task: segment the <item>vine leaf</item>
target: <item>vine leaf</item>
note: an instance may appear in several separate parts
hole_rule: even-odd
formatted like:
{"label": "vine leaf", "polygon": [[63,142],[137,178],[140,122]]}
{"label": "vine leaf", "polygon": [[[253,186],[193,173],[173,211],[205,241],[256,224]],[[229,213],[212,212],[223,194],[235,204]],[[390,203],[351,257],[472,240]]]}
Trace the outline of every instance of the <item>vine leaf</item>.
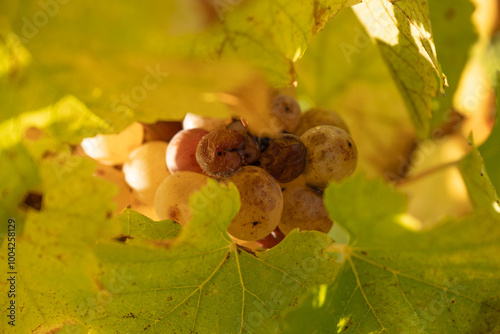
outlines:
{"label": "vine leaf", "polygon": [[[429,231],[419,231],[419,223],[405,213],[406,199],[388,185],[379,180],[368,181],[362,176],[351,178],[340,184],[331,184],[325,193],[325,200],[329,213],[349,234],[350,239],[347,244],[332,246],[332,251],[342,254],[344,261],[343,266],[334,283],[315,290],[307,301],[289,315],[290,333],[302,333],[306,332],[331,333],[334,327],[338,333],[491,333],[500,331],[500,300],[497,292],[500,288],[500,259],[495,255],[500,249],[500,210],[492,210],[496,197],[494,191],[485,191],[481,178],[488,182],[486,173],[472,177],[472,182],[466,182],[469,192],[473,198],[477,199],[475,212],[467,217],[446,220],[439,226]],[[479,154],[475,148],[470,156],[466,157],[461,168],[464,176],[478,172],[483,168],[481,160],[473,157]]]}
{"label": "vine leaf", "polygon": [[469,52],[478,38],[478,34],[473,25],[471,20],[475,7],[469,0],[429,0],[430,19],[432,23],[433,39],[439,54],[439,60],[442,65],[442,69],[446,74],[449,87],[444,95],[439,94],[433,101],[433,118],[431,122],[431,127],[439,126],[449,118],[448,114],[451,108],[457,109],[457,102],[453,100],[459,86],[461,77],[464,70],[469,59]]}
{"label": "vine leaf", "polygon": [[223,20],[206,34],[202,34],[195,43],[195,54],[221,59],[239,58],[248,61],[265,72],[268,79],[274,86],[283,87],[289,86],[296,80],[295,75],[294,63],[302,57],[313,37],[320,31],[329,20],[343,8],[362,2],[358,0],[323,0],[303,1],[299,3],[291,3],[285,0],[275,0],[271,1],[259,0],[245,2],[236,0],[234,5],[229,5],[218,11],[219,17]]}
{"label": "vine leaf", "polygon": [[374,38],[385,60],[389,67],[402,95],[403,95],[419,137],[424,138],[428,135],[432,108],[432,98],[437,95],[439,91],[443,94],[447,83],[446,77],[443,73],[438,62],[432,34],[427,0],[414,1],[410,0],[391,1],[381,0],[366,0],[360,5],[352,7],[372,38]]}
{"label": "vine leaf", "polygon": [[[489,168],[489,176],[492,182],[497,189],[500,187],[500,170],[494,167],[499,165],[500,161],[500,149],[498,144],[500,140],[500,123],[499,119],[500,111],[500,71],[497,71],[496,84],[496,100],[497,112],[494,126],[490,135],[486,142],[481,145],[479,149],[481,154],[484,158],[487,168]],[[499,53],[498,59],[500,59],[500,51]]]}
{"label": "vine leaf", "polygon": [[[281,312],[297,305],[308,286],[331,281],[338,268],[338,263],[322,251],[332,242],[329,237],[318,232],[293,232],[277,247],[265,253],[250,253],[234,244],[225,231],[229,222],[239,209],[238,193],[234,185],[222,186],[213,181],[191,198],[191,208],[199,207],[203,202],[205,209],[195,210],[191,222],[184,227],[178,237],[167,244],[137,243],[133,245],[111,243],[99,245],[97,252],[101,265],[101,273],[98,279],[109,297],[103,305],[104,310],[90,326],[100,332],[175,332],[187,330],[193,332],[242,333],[269,333],[282,326]],[[113,284],[116,272],[127,278],[126,283],[118,287]],[[165,221],[166,226],[176,223]]]}
{"label": "vine leaf", "polygon": [[[28,72],[29,78],[16,85],[14,94],[8,94],[13,88],[9,86],[0,90],[0,99],[9,103],[9,114],[39,109],[70,94],[80,100],[117,132],[129,125],[132,121],[153,122],[160,120],[180,120],[188,112],[195,112],[205,116],[226,117],[231,113],[244,115],[252,128],[269,127],[268,100],[250,103],[246,98],[231,94],[252,85],[251,90],[261,96],[269,92],[269,82],[276,86],[289,86],[295,81],[293,64],[305,51],[311,39],[340,8],[360,2],[360,0],[320,0],[292,3],[282,0],[267,1],[263,0],[224,2],[224,15],[216,18],[214,23],[198,31],[183,33],[174,30],[172,21],[179,16],[179,7],[195,4],[199,5],[200,1],[164,1],[148,0],[141,6],[116,0],[100,3],[76,0],[71,2],[50,7],[50,21],[41,27],[36,26],[32,18],[45,13],[45,7],[32,0],[19,0],[8,4],[0,4],[0,8],[8,14],[6,28],[0,31],[0,43],[9,36],[6,46],[0,45],[0,77],[16,70],[9,64],[13,58],[5,54],[18,45],[15,59],[22,60],[23,68],[28,66],[27,55],[31,55],[31,65]],[[199,9],[187,10],[186,20],[198,22]]]}
{"label": "vine leaf", "polygon": [[297,62],[297,72],[300,78],[297,89],[300,94],[308,97],[313,101],[313,105],[332,109],[339,113],[347,123],[358,148],[358,169],[365,173],[368,177],[383,176],[388,179],[396,177],[404,172],[405,162],[415,144],[416,134],[406,106],[377,47],[371,43],[368,33],[350,8],[347,8],[338,13],[319,35],[315,37],[303,58]]}
{"label": "vine leaf", "polygon": [[176,237],[179,233],[181,229],[180,225],[171,221],[155,221],[130,208],[126,208],[120,215],[120,219],[123,231],[128,243],[135,243],[149,240],[152,241],[167,241]]}
{"label": "vine leaf", "polygon": [[[112,200],[115,190],[108,183],[91,176],[96,164],[89,160],[73,156],[68,152],[60,151],[41,159],[33,171],[39,174],[40,183],[36,189],[42,193],[41,211],[28,209],[24,217],[17,213],[8,215],[16,221],[15,258],[15,290],[16,314],[15,331],[22,333],[40,332],[45,333],[57,330],[64,324],[72,324],[89,316],[88,311],[96,304],[98,288],[88,273],[98,271],[97,261],[91,250],[97,239],[109,238],[118,232],[118,226],[109,216],[113,209]],[[7,264],[7,238],[5,238],[0,255],[0,260]],[[0,292],[6,296],[10,286],[4,279],[0,284]],[[0,332],[10,332],[13,328],[3,320],[0,325]],[[99,196],[100,201],[95,201],[95,196]]]}

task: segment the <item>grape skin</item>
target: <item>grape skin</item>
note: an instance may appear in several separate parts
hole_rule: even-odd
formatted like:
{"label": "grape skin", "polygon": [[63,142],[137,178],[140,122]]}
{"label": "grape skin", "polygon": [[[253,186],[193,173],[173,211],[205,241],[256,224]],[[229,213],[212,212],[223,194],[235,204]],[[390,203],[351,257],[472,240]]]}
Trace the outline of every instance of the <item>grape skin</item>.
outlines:
{"label": "grape skin", "polygon": [[203,171],[196,159],[196,150],[200,141],[205,135],[209,133],[207,130],[198,128],[194,129],[183,130],[177,133],[170,142],[166,154],[166,164],[171,174],[180,171],[191,171],[199,173],[203,173]]}
{"label": "grape skin", "polygon": [[211,132],[203,137],[200,141],[196,150],[196,160],[206,174],[215,177],[225,178],[237,171],[241,166],[243,162],[243,154],[239,152],[242,151],[245,146],[245,137],[237,131],[228,129],[219,129]]}
{"label": "grape skin", "polygon": [[166,163],[164,158],[167,150],[168,144],[162,141],[152,141],[144,144],[131,152],[128,160],[123,167],[123,171],[127,182],[133,190],[139,200],[144,203],[153,203],[156,191],[159,185],[170,173],[167,168]]}
{"label": "grape skin", "polygon": [[272,141],[262,154],[261,159],[261,167],[263,168],[275,178],[278,182],[283,183],[291,182],[299,176],[300,176],[305,167],[307,151],[306,147],[300,138],[292,134],[284,134],[279,138]]}
{"label": "grape skin", "polygon": [[298,228],[301,230],[313,230],[328,233],[334,223],[329,219],[328,214],[324,205],[321,193],[305,185],[296,184],[286,188],[283,192],[284,207],[282,216],[279,225],[279,229],[285,234],[290,233],[293,229]]}
{"label": "grape skin", "polygon": [[208,131],[212,131],[216,129],[224,127],[232,122],[232,118],[217,118],[199,115],[191,113],[187,113],[184,118],[182,124],[184,129],[189,129],[200,128],[204,129]]}
{"label": "grape skin", "polygon": [[195,172],[187,171],[181,171],[166,177],[157,189],[154,201],[155,209],[159,219],[170,219],[175,221],[184,226],[189,223],[192,213],[189,203],[189,200],[192,194],[200,189],[207,184],[209,177]]}
{"label": "grape skin", "polygon": [[173,137],[176,133],[182,130],[182,123],[175,121],[160,121],[152,124],[142,123],[144,130],[144,139],[146,142],[151,141],[162,141],[169,142]]}
{"label": "grape skin", "polygon": [[237,215],[233,218],[228,228],[227,232],[236,238],[247,241],[252,241],[262,239],[271,233],[277,226],[280,220],[283,208],[283,196],[279,184],[267,172],[260,168],[253,166],[244,166],[239,172],[232,176],[229,180],[235,184],[239,191],[240,195],[241,208]]}
{"label": "grape skin", "polygon": [[327,125],[323,125],[311,129],[305,132],[301,137],[307,149],[306,165],[303,174],[307,185],[308,185],[323,191],[331,180],[339,181],[344,178],[350,176],[355,170],[357,163],[357,149],[355,144],[350,135],[346,132],[338,127]]}
{"label": "grape skin", "polygon": [[302,111],[299,104],[293,97],[286,95],[278,95],[273,98],[272,105],[272,111],[274,115],[279,121],[283,125],[283,130],[289,132],[293,132],[297,127],[300,121],[301,117]]}
{"label": "grape skin", "polygon": [[298,126],[294,132],[297,136],[301,136],[303,134],[308,130],[317,126],[324,125],[330,125],[338,127],[342,129],[348,133],[350,133],[347,125],[340,115],[337,113],[335,111],[323,108],[312,108],[302,114],[300,121]]}
{"label": "grape skin", "polygon": [[106,165],[119,165],[127,161],[129,155],[133,150],[141,145],[144,137],[144,133],[142,125],[138,123],[134,123],[118,134],[112,134],[98,135],[94,137],[83,139],[81,145],[85,153],[90,157]]}

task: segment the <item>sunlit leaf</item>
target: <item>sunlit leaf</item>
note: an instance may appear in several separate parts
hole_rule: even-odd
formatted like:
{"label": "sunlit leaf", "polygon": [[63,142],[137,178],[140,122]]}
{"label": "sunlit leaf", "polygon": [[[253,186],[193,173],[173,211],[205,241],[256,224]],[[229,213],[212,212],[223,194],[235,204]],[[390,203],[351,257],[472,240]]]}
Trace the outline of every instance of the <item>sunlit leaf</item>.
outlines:
{"label": "sunlit leaf", "polygon": [[439,92],[444,93],[444,89],[447,85],[445,77],[438,62],[432,33],[427,0],[412,1],[408,0],[393,2],[381,0],[368,0],[353,8],[356,14],[378,46],[404,99],[420,138],[428,135],[432,106],[432,100]]}

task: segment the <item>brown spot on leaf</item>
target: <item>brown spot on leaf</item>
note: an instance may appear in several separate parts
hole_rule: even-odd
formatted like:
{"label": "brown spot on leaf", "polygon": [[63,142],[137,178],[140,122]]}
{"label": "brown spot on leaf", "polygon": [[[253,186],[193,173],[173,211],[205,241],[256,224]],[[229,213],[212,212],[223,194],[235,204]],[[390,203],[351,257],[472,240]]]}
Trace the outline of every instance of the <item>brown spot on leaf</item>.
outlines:
{"label": "brown spot on leaf", "polygon": [[33,192],[35,193],[28,193],[25,198],[22,204],[25,206],[37,210],[35,211],[40,211],[42,207],[43,196],[41,193],[37,193]]}
{"label": "brown spot on leaf", "polygon": [[127,235],[121,234],[123,235],[114,238],[114,240],[118,241],[119,242],[123,242],[123,243],[127,241],[129,239],[133,239],[133,237],[129,235]]}

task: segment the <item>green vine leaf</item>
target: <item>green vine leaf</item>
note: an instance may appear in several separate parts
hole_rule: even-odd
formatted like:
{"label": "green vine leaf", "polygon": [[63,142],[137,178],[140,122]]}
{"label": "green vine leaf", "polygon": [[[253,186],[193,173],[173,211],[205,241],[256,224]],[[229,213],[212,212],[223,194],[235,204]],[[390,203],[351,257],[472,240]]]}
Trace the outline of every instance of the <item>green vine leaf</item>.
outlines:
{"label": "green vine leaf", "polygon": [[[225,232],[228,224],[239,208],[238,193],[234,185],[222,186],[213,181],[191,198],[191,208],[199,208],[204,202],[204,209],[195,210],[191,221],[181,232],[177,238],[168,243],[124,245],[116,244],[104,244],[98,247],[97,251],[101,264],[100,282],[104,291],[108,291],[110,298],[103,306],[106,310],[91,324],[91,328],[101,333],[120,331],[131,332],[177,332],[187,330],[193,332],[241,333],[267,333],[277,331],[282,325],[281,313],[296,306],[308,287],[331,280],[335,275],[339,265],[332,258],[324,253],[324,248],[331,244],[331,239],[319,232],[293,232],[281,243],[270,251],[254,254],[237,246]],[[113,282],[114,273],[120,273],[127,278],[127,284],[120,289],[105,282]]]}
{"label": "green vine leaf", "polygon": [[447,82],[446,77],[443,73],[438,62],[432,34],[427,0],[414,1],[410,0],[393,1],[377,0],[367,0],[353,8],[368,32],[375,40],[404,98],[419,137],[424,138],[428,135],[432,108],[432,98],[436,96],[440,90],[443,95]]}
{"label": "green vine leaf", "polygon": [[127,208],[121,213],[119,218],[122,223],[123,232],[127,239],[127,243],[139,243],[143,241],[166,241],[177,237],[181,230],[181,226],[177,223],[167,220],[159,221],[155,221],[130,208]]}
{"label": "green vine leaf", "polygon": [[358,170],[366,173],[369,177],[398,175],[402,174],[402,162],[409,154],[415,144],[416,134],[406,106],[377,47],[371,43],[370,36],[351,9],[347,8],[336,15],[313,41],[302,59],[297,62],[297,72],[300,78],[297,89],[300,98],[304,99],[312,106],[330,108],[340,114],[346,122],[358,148]]}
{"label": "green vine leaf", "polygon": [[431,121],[431,128],[438,126],[447,121],[450,111],[455,107],[453,100],[456,91],[458,87],[462,73],[468,60],[474,44],[478,38],[477,33],[472,23],[472,16],[475,9],[474,5],[468,0],[429,0],[429,14],[432,25],[433,37],[434,42],[439,53],[439,59],[443,72],[445,72],[449,86],[446,90],[446,94],[440,94],[433,99],[433,117]]}
{"label": "green vine leaf", "polygon": [[205,56],[221,59],[231,59],[235,57],[248,61],[265,72],[267,77],[273,86],[282,87],[291,86],[296,79],[294,63],[302,57],[312,39],[336,13],[343,8],[357,4],[361,0],[322,0],[304,1],[299,4],[283,0],[267,1],[263,0],[246,1],[235,1],[236,4],[223,6],[217,12],[222,20],[213,30],[200,36],[195,43],[195,53]]}
{"label": "green vine leaf", "polygon": [[[64,323],[74,324],[77,319],[85,318],[88,305],[95,303],[98,288],[88,273],[98,271],[97,262],[92,250],[96,240],[109,238],[118,232],[118,225],[109,216],[113,209],[111,200],[115,192],[108,184],[91,176],[96,164],[87,159],[77,158],[66,152],[51,155],[39,161],[40,189],[40,209],[28,208],[24,222],[18,214],[11,216],[16,222],[15,259],[16,329],[19,333],[46,332],[61,328]],[[7,238],[1,245],[0,260],[7,264]],[[9,281],[3,280],[0,284],[0,293],[6,297],[10,286]],[[13,329],[3,320],[0,324],[0,331],[8,332]],[[95,201],[95,196],[99,196],[100,201]]]}
{"label": "green vine leaf", "polygon": [[[489,171],[489,176],[496,189],[500,189],[500,171],[497,167],[500,163],[500,149],[498,144],[500,141],[500,124],[499,120],[500,110],[500,72],[497,72],[496,87],[496,102],[497,112],[494,126],[490,135],[486,142],[481,145],[479,149],[487,167]],[[500,59],[500,51],[497,58]]]}
{"label": "green vine leaf", "polygon": [[[345,181],[341,184],[331,184],[325,193],[325,200],[329,213],[350,235],[350,241],[344,245],[336,245],[331,249],[344,257],[343,266],[334,283],[318,288],[300,308],[289,315],[289,333],[315,332],[320,333],[474,333],[492,333],[500,330],[500,301],[496,292],[500,287],[500,259],[495,255],[500,249],[500,214],[489,210],[477,209],[471,216],[447,221],[438,227],[428,231],[419,231],[419,223],[405,214],[405,198],[391,187],[378,180],[369,181],[360,176]],[[481,185],[473,184],[468,190],[474,193],[483,192]]]}

